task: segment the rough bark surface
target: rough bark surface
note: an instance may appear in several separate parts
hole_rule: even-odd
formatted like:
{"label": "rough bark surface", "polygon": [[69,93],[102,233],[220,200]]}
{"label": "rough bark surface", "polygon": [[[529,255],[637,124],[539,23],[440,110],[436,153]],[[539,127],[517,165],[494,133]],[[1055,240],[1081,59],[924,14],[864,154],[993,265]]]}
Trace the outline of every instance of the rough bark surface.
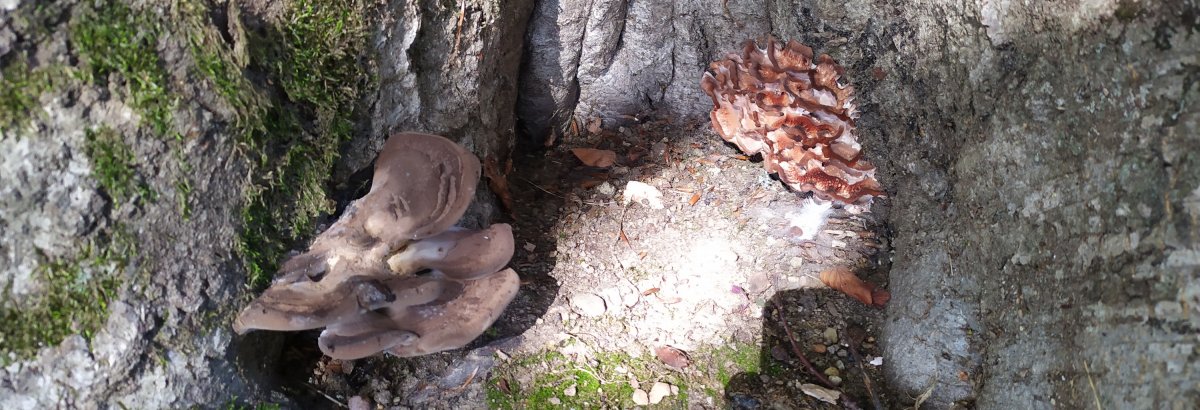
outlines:
{"label": "rough bark surface", "polygon": [[[195,70],[186,35],[171,28],[161,33],[154,48],[168,74],[169,93],[186,96],[174,110],[172,128],[184,134],[178,147],[145,129],[123,83],[102,87],[70,81],[66,87],[34,95],[33,105],[40,115],[20,121],[20,127],[0,131],[0,304],[13,307],[45,290],[38,279],[38,268],[59,259],[78,257],[87,244],[119,220],[138,242],[137,253],[116,274],[122,282],[98,331],[86,338],[78,334],[0,369],[0,408],[182,408],[252,401],[288,403],[289,399],[271,391],[281,338],[269,336],[234,337],[229,325],[232,314],[247,300],[246,277],[235,250],[249,169],[243,148],[231,131],[234,111]],[[395,1],[383,7],[388,20],[380,25],[374,44],[379,58],[379,94],[365,101],[374,108],[365,134],[341,147],[345,153],[333,179],[340,180],[369,165],[388,133],[398,130],[419,130],[448,135],[482,156],[508,154],[513,136],[513,109],[524,28],[532,3],[487,1],[454,7],[444,2]],[[60,26],[43,27],[45,20],[20,1],[0,1],[0,68],[27,59],[30,68],[74,64],[78,57],[71,45],[65,22],[84,7],[71,0],[47,5],[63,15],[49,17]],[[161,197],[156,201],[117,203],[101,191],[85,149],[85,130],[102,124],[112,128],[133,151],[138,176]],[[283,2],[237,2],[229,8],[265,22],[280,18]],[[190,215],[182,215],[175,200],[181,179],[190,182]],[[163,20],[174,8],[134,2],[134,9]],[[225,16],[226,3],[206,4],[214,16]],[[486,219],[486,206],[475,218]]]}
{"label": "rough bark surface", "polygon": [[361,169],[371,162],[389,134],[396,131],[421,131],[445,136],[462,144],[482,158],[492,156],[507,157],[512,147],[515,119],[513,115],[517,94],[516,86],[523,43],[522,38],[532,5],[530,0],[502,3],[497,1],[465,2],[454,8],[452,3],[408,0],[390,2],[389,9],[374,38],[373,47],[379,56],[379,93],[374,103],[369,132],[351,142],[341,169],[351,171]]}
{"label": "rough bark surface", "polygon": [[941,407],[970,400],[986,408],[1111,407],[1186,407],[1197,400],[1200,363],[1195,360],[1197,321],[1200,178],[1197,93],[1200,10],[1194,1],[1154,3],[1105,0],[1050,3],[919,1],[692,2],[555,0],[539,2],[530,23],[518,111],[525,132],[538,141],[566,129],[571,118],[604,118],[606,127],[647,112],[688,117],[705,116],[712,106],[697,84],[707,63],[737,49],[744,40],[770,34],[783,39],[796,38],[848,66],[846,78],[857,87],[862,116],[859,123],[866,157],[877,163],[893,202],[894,253],[885,355],[891,386],[913,397],[932,388],[932,404]]}

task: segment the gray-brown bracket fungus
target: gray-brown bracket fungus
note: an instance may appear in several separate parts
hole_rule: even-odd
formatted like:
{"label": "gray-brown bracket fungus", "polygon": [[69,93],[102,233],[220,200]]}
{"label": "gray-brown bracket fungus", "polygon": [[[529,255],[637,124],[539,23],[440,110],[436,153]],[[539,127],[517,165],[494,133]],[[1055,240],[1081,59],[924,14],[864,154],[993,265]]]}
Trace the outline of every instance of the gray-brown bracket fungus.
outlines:
{"label": "gray-brown bracket fungus", "polygon": [[767,172],[778,174],[781,180],[798,192],[812,192],[816,198],[851,204],[865,204],[884,193],[874,176],[875,167],[861,158],[861,148],[855,134],[856,107],[853,101],[853,87],[837,83],[844,70],[830,56],[822,54],[814,62],[812,49],[793,40],[782,46],[772,38],[765,49],[758,47],[754,41],[746,41],[741,54],[730,54],[725,59],[713,62],[701,81],[702,88],[713,100],[712,121],[715,131],[725,140],[733,143],[750,156],[761,152]]}
{"label": "gray-brown bracket fungus", "polygon": [[240,335],[255,329],[285,331],[325,328],[317,343],[323,352],[336,359],[356,359],[387,351],[399,356],[416,356],[462,347],[479,335],[495,321],[515,295],[520,283],[514,270],[503,269],[515,252],[511,226],[501,223],[478,231],[454,227],[473,198],[480,175],[479,159],[459,145],[440,136],[413,133],[391,135],[377,159],[371,191],[349,205],[340,219],[315,239],[309,250],[285,261],[272,285],[248,305],[235,320],[234,328]]}

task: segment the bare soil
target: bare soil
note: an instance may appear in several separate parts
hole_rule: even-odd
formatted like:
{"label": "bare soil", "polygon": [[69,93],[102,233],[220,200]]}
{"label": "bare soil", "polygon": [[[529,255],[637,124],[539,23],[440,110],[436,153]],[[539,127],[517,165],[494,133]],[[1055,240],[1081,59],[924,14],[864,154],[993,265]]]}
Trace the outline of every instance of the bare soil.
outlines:
{"label": "bare soil", "polygon": [[[890,251],[885,220],[888,199],[877,200],[871,209],[834,207],[827,222],[812,240],[799,240],[787,216],[798,213],[804,199],[765,172],[757,158],[748,158],[715,136],[707,122],[678,123],[652,116],[622,125],[611,124],[590,133],[582,122],[550,148],[526,141],[514,155],[514,169],[507,177],[515,209],[509,214],[519,246],[511,264],[523,277],[522,291],[491,330],[466,349],[413,359],[379,357],[350,362],[329,361],[316,351],[315,333],[295,334],[283,362],[288,391],[317,407],[341,407],[362,399],[378,408],[537,408],[555,406],[590,408],[626,408],[635,405],[633,395],[662,382],[674,387],[657,407],[686,408],[833,408],[801,392],[801,384],[821,382],[795,356],[799,352],[861,408],[872,407],[872,390],[885,406],[896,401],[882,383],[878,346],[874,342],[883,312],[824,287],[817,275],[830,267],[849,267],[865,280],[886,287]],[[627,181],[648,183],[662,193],[662,210],[623,200]],[[617,164],[606,168],[585,167],[570,149],[593,148],[615,151]],[[654,352],[668,346],[686,355],[669,367]],[[846,335],[852,326],[865,330],[865,340],[851,353]]]}

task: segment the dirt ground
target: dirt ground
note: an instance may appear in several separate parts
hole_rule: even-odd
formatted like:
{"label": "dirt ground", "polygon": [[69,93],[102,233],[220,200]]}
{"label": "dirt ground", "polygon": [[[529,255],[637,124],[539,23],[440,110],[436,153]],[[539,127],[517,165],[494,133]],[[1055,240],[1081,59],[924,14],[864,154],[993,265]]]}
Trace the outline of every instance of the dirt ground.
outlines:
{"label": "dirt ground", "polygon": [[[513,224],[519,248],[510,265],[522,275],[522,291],[491,330],[466,349],[413,359],[379,357],[350,362],[331,362],[316,351],[315,332],[294,335],[284,359],[287,391],[310,401],[303,405],[333,408],[367,403],[376,408],[539,408],[563,406],[581,408],[628,408],[653,395],[658,408],[832,408],[801,391],[803,384],[822,384],[813,373],[821,374],[862,408],[872,408],[872,395],[886,407],[912,400],[892,397],[881,381],[879,349],[874,338],[883,313],[824,287],[816,276],[829,267],[847,267],[869,282],[885,286],[890,253],[884,221],[888,199],[876,200],[872,210],[835,208],[813,240],[797,240],[800,230],[789,225],[788,217],[797,214],[805,200],[765,172],[757,158],[748,158],[715,136],[708,123],[672,123],[670,119],[649,117],[621,126],[589,127],[580,122],[577,135],[568,135],[551,147],[521,145],[508,178],[515,210],[504,220]],[[616,165],[602,168],[584,166],[571,148],[609,149],[617,154]],[[662,194],[660,210],[645,201],[625,203],[627,182],[645,182]],[[797,358],[797,350],[811,362],[811,372]],[[864,332],[851,350],[854,328]]]}

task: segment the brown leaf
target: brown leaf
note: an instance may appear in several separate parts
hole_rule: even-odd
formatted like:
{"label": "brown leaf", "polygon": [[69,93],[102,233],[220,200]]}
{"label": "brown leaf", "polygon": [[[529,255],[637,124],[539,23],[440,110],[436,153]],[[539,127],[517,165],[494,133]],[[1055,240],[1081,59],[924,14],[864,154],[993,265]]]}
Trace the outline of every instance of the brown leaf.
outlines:
{"label": "brown leaf", "polygon": [[579,127],[577,118],[573,117],[572,118],[570,124],[570,136],[573,138],[578,136],[579,134]]}
{"label": "brown leaf", "polygon": [[584,189],[589,189],[598,186],[605,181],[601,179],[587,179],[580,182],[580,187]]}
{"label": "brown leaf", "polygon": [[670,346],[661,346],[654,349],[658,359],[669,366],[678,370],[682,370],[690,365],[690,359],[684,351]]}
{"label": "brown leaf", "polygon": [[[890,298],[886,291],[883,291],[868,283],[861,280],[851,270],[841,267],[837,267],[821,272],[820,277],[821,281],[831,288],[846,294],[865,304],[879,307],[883,307]],[[881,300],[875,300],[875,293],[882,291],[879,295]]]}
{"label": "brown leaf", "polygon": [[644,251],[643,251],[639,253],[639,259],[643,261],[648,254],[648,252]]}
{"label": "brown leaf", "polygon": [[699,192],[695,192],[689,201],[689,206],[693,206],[700,200],[701,196]]}
{"label": "brown leaf", "polygon": [[602,122],[601,118],[596,117],[589,120],[587,125],[587,129],[589,133],[595,134],[600,132],[601,128]]}
{"label": "brown leaf", "polygon": [[643,297],[644,296],[648,296],[656,293],[661,289],[657,287],[653,287],[642,292]]}
{"label": "brown leaf", "polygon": [[510,191],[506,175],[510,171],[512,166],[511,157],[507,162],[505,171],[501,172],[497,163],[494,157],[488,156],[484,162],[484,173],[488,181],[489,188],[500,200],[503,206],[511,216],[514,212],[513,201]]}
{"label": "brown leaf", "polygon": [[575,148],[570,151],[585,165],[603,168],[611,166],[615,163],[616,155],[614,151],[586,148]]}

